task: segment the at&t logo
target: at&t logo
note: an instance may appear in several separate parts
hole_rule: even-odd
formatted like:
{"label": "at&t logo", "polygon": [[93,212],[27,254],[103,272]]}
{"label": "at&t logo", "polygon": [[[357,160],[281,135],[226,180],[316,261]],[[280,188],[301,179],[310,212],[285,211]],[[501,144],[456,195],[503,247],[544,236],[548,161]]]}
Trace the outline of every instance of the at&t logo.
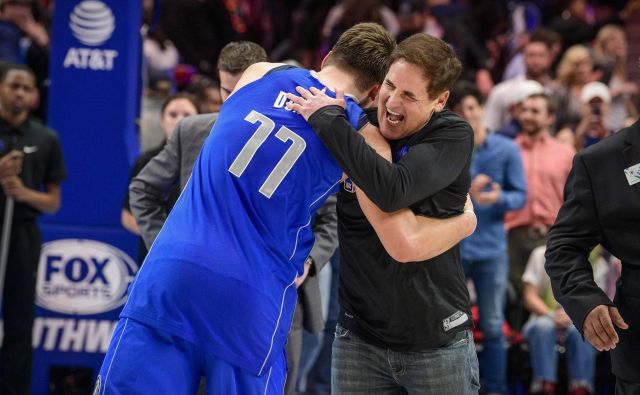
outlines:
{"label": "at&t logo", "polygon": [[43,247],[40,260],[37,283],[37,305],[52,311],[69,314],[95,314],[109,311],[121,306],[125,303],[127,289],[133,278],[137,269],[137,265],[127,254],[111,245],[92,240],[76,239],[64,239],[46,243]]}
{"label": "at&t logo", "polygon": [[[84,0],[77,5],[70,14],[69,21],[69,27],[73,36],[81,43],[88,46],[100,46],[110,39],[115,29],[115,18],[111,9],[103,2],[96,0]],[[89,48],[81,48],[71,47],[67,52],[64,62],[64,68],[72,67],[80,69],[105,70],[112,70],[114,66],[114,60],[118,54],[117,50]]]}

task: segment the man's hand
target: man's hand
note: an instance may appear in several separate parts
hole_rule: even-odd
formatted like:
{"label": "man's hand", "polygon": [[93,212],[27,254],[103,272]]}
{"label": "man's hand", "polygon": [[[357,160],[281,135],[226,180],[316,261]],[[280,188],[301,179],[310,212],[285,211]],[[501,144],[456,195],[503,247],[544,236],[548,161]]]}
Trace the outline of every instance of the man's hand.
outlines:
{"label": "man's hand", "polygon": [[[469,191],[471,196],[478,204],[483,205],[490,205],[495,203],[499,200],[501,193],[501,188],[499,184],[492,181],[491,177],[484,174],[478,174],[473,180]],[[491,190],[485,192],[486,186],[491,183]]]}
{"label": "man's hand", "polygon": [[296,288],[299,288],[305,280],[308,275],[312,261],[308,260],[304,262],[304,266],[303,273],[294,280],[294,284],[296,285]]}
{"label": "man's hand", "polygon": [[286,108],[297,112],[303,116],[306,121],[312,114],[321,108],[332,105],[336,105],[346,109],[346,102],[344,98],[344,92],[340,91],[336,91],[336,99],[334,99],[325,94],[326,88],[322,90],[312,87],[308,90],[300,86],[295,89],[301,96],[297,96],[291,93],[287,93],[287,97],[290,101],[286,103]]}
{"label": "man's hand", "polygon": [[553,318],[556,328],[564,330],[568,328],[572,323],[571,319],[569,318],[564,309],[559,309],[554,312]]}
{"label": "man's hand", "polygon": [[29,190],[25,186],[21,178],[14,175],[1,179],[0,182],[5,194],[12,197],[17,201],[23,202],[28,194]]}
{"label": "man's hand", "polygon": [[24,154],[21,150],[13,150],[1,158],[0,159],[0,180],[11,176],[15,176],[21,173],[22,169],[22,165]]}
{"label": "man's hand", "polygon": [[616,307],[601,305],[597,305],[587,316],[584,322],[583,330],[585,338],[599,351],[607,351],[615,347],[619,340],[618,336],[613,326],[614,323],[619,329],[629,329],[627,325]]}
{"label": "man's hand", "polygon": [[50,39],[45,27],[34,19],[33,15],[29,14],[24,16],[17,21],[17,26],[30,38],[40,47],[46,47],[50,44]]}

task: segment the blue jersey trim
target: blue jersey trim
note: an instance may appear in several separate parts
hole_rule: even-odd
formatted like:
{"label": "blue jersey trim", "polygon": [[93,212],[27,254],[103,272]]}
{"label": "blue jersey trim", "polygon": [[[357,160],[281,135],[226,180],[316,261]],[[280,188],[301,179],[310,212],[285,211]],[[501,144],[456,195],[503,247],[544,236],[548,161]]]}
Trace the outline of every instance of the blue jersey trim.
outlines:
{"label": "blue jersey trim", "polygon": [[282,296],[280,310],[279,314],[274,330],[272,334],[271,340],[268,352],[258,373],[259,376],[262,375],[262,372],[271,354],[273,347],[274,339],[280,325],[280,321],[282,317],[286,293],[291,286],[295,284],[295,278],[284,290]]}

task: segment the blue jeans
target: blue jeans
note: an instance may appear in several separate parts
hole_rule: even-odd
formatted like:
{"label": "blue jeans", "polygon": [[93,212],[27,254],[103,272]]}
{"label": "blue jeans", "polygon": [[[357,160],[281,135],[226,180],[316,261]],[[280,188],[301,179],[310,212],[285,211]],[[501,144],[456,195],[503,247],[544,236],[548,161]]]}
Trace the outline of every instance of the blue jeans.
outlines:
{"label": "blue jeans", "polygon": [[466,278],[472,280],[476,290],[479,313],[479,327],[483,334],[483,347],[480,357],[480,366],[482,373],[484,389],[485,393],[499,393],[503,394],[507,392],[506,379],[507,351],[502,326],[505,319],[505,296],[509,269],[506,251],[497,258],[488,260],[469,260],[461,259]]}
{"label": "blue jeans", "polygon": [[398,352],[368,344],[348,330],[337,325],[332,358],[332,395],[347,394],[351,395],[370,394],[440,394],[444,395],[455,394],[477,394],[479,389],[478,364],[471,332],[467,330],[460,332],[447,346],[422,352]]}
{"label": "blue jeans", "polygon": [[[533,379],[557,382],[557,356],[556,347],[558,335],[558,331],[552,318],[548,316],[539,316],[531,319],[526,323],[523,329],[523,336],[529,344],[532,368]],[[588,342],[584,341],[575,326],[571,325],[564,334],[565,340],[567,370],[570,383],[581,381],[593,388],[595,364],[595,350]]]}

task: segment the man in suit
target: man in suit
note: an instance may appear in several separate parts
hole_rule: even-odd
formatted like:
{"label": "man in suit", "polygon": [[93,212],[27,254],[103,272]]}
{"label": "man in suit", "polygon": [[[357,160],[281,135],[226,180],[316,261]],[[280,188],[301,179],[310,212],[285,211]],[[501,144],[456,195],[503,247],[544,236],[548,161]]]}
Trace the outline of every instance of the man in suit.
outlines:
{"label": "man in suit", "polygon": [[[612,369],[616,377],[616,394],[640,394],[640,369],[637,364],[640,359],[640,228],[638,224],[640,220],[640,121],[575,155],[572,169],[565,187],[565,201],[549,236],[546,254],[546,269],[551,279],[554,294],[576,326],[593,346],[600,351],[611,350]],[[622,261],[622,272],[613,303],[593,280],[593,271],[588,259],[590,252],[598,243]]]}

